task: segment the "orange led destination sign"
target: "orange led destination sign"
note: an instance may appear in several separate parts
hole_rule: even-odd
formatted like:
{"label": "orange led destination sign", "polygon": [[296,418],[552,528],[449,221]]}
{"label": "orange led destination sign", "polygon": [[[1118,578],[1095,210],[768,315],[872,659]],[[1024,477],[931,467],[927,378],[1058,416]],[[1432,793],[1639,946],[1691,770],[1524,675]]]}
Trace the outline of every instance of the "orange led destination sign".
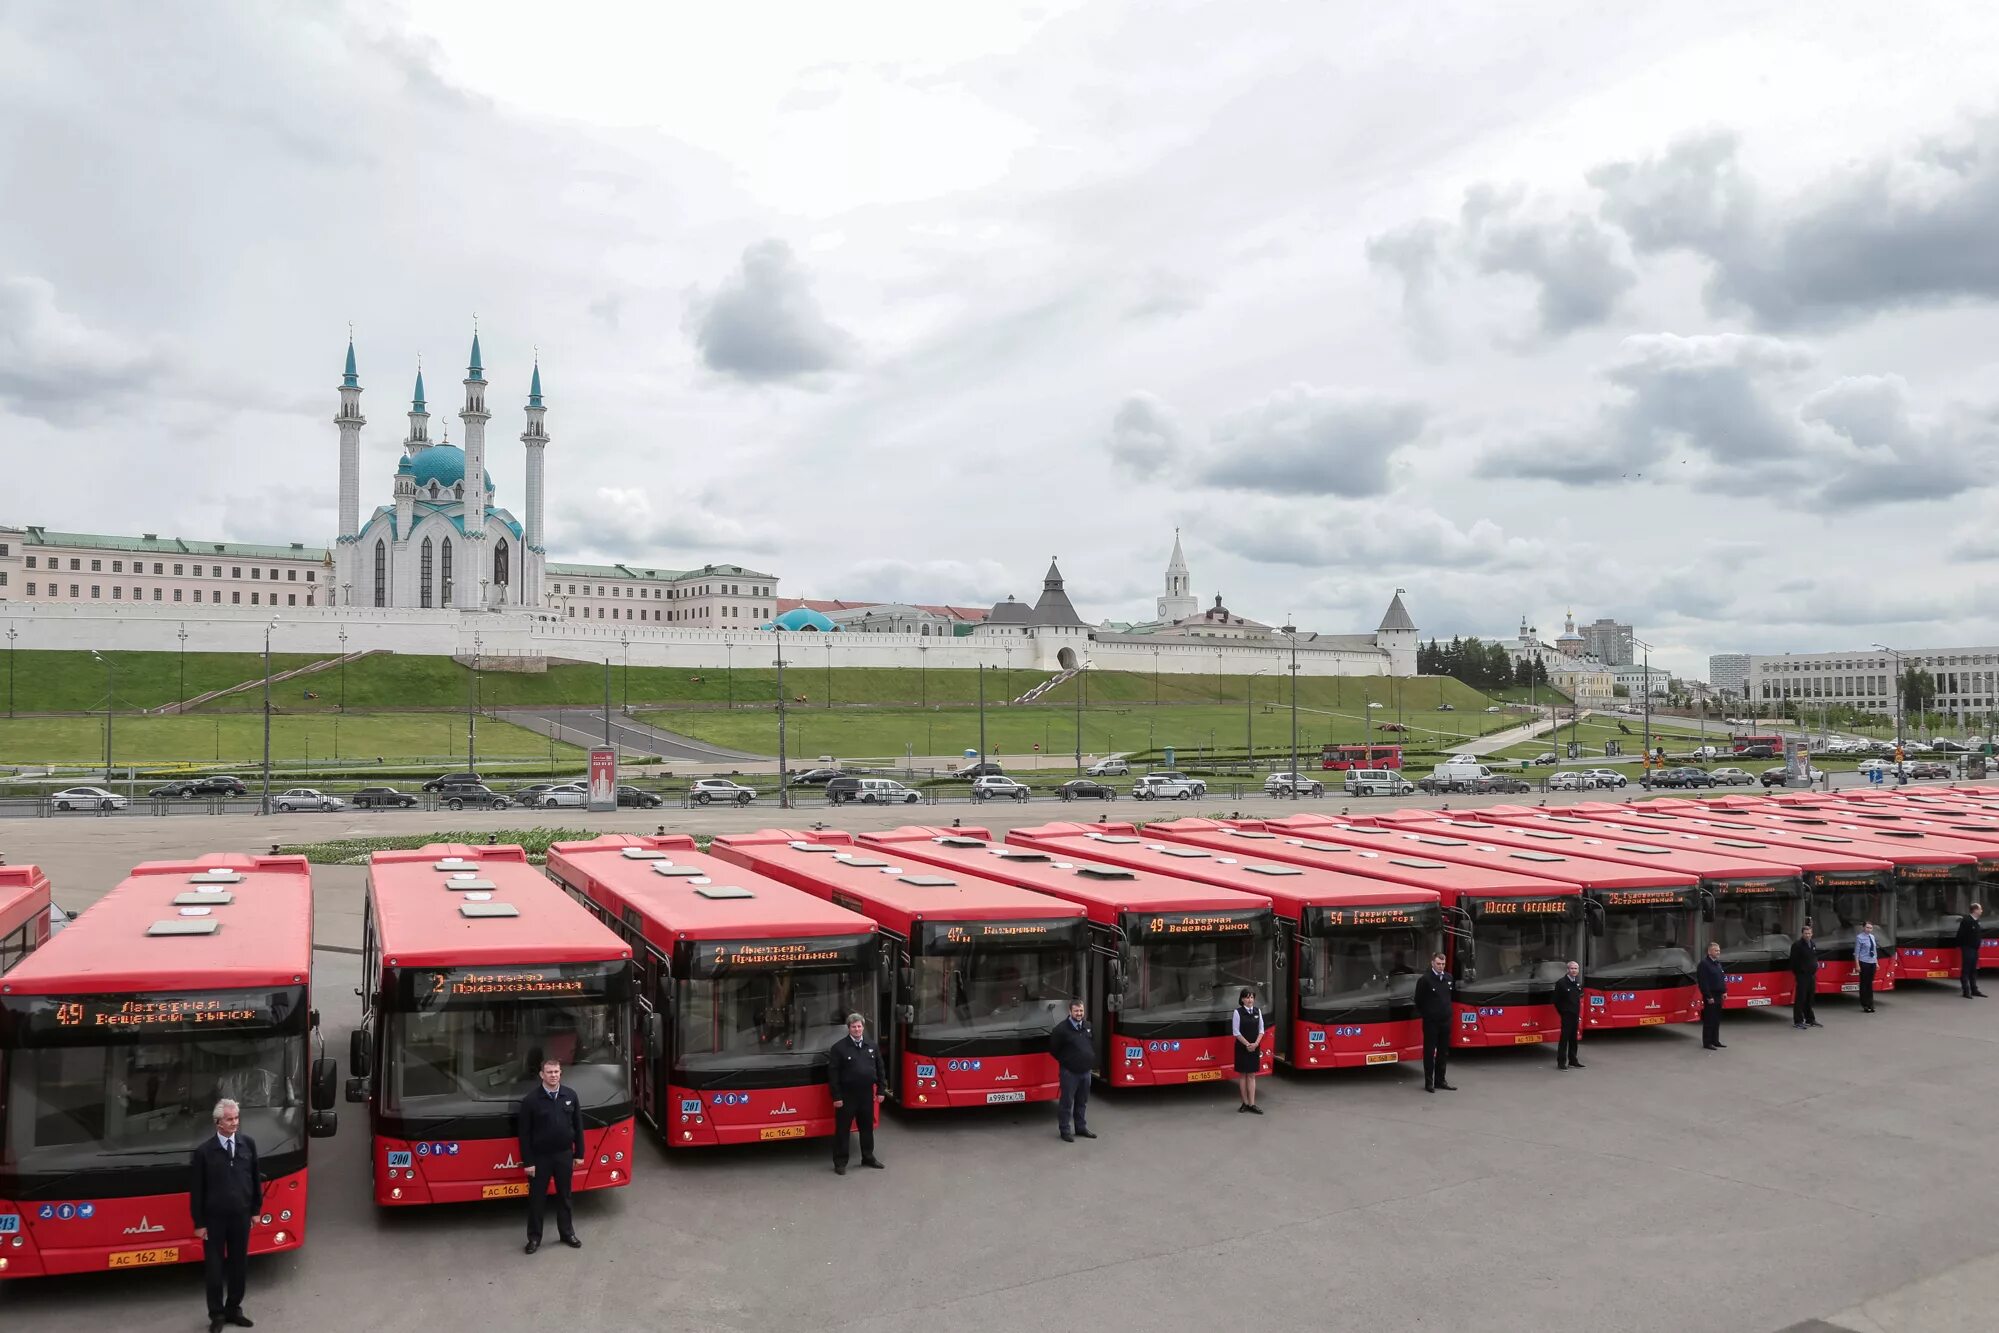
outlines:
{"label": "orange led destination sign", "polygon": [[1688,891],[1672,889],[1654,889],[1650,890],[1628,890],[1600,891],[1591,895],[1608,907],[1677,906],[1686,902]]}
{"label": "orange led destination sign", "polygon": [[158,1000],[125,1000],[106,1003],[92,1000],[60,1002],[57,1006],[54,1020],[61,1027],[127,1028],[190,1027],[207,1025],[251,1023],[263,1020],[268,1011],[260,1006],[217,998],[178,998]]}
{"label": "orange led destination sign", "polygon": [[1571,897],[1504,899],[1467,899],[1464,906],[1481,917],[1518,916],[1530,916],[1563,918],[1571,916],[1578,910],[1579,900]]}
{"label": "orange led destination sign", "polygon": [[1127,935],[1134,938],[1235,935],[1247,936],[1268,932],[1271,916],[1267,909],[1239,912],[1204,912],[1133,914],[1127,926]]}

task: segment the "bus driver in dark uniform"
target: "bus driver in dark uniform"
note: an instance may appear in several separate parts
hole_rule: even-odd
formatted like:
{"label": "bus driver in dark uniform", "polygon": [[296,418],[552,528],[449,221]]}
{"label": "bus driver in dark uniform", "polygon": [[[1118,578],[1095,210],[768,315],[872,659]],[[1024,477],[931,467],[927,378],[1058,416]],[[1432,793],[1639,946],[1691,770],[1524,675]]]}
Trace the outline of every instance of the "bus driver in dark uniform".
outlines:
{"label": "bus driver in dark uniform", "polygon": [[574,1170],[585,1167],[585,1145],[579,1100],[575,1092],[561,1083],[561,1062],[548,1058],[539,1064],[539,1086],[522,1097],[517,1111],[520,1153],[529,1186],[529,1210],[525,1254],[534,1255],[541,1245],[547,1196],[551,1185],[555,1188],[557,1230],[562,1243],[571,1248],[582,1248],[574,1232],[571,1202]]}
{"label": "bus driver in dark uniform", "polygon": [[1453,980],[1446,968],[1446,957],[1440,953],[1433,956],[1430,969],[1418,978],[1414,994],[1415,1006],[1422,1021],[1425,1090],[1432,1093],[1440,1088],[1447,1091],[1457,1090],[1446,1080],[1446,1069],[1453,1017]]}
{"label": "bus driver in dark uniform", "polygon": [[835,1041],[829,1051],[829,1080],[834,1111],[833,1163],[836,1174],[846,1174],[849,1157],[849,1126],[859,1131],[862,1166],[884,1170],[884,1164],[875,1156],[874,1125],[876,1106],[885,1094],[883,1073],[878,1048],[866,1039],[864,1016],[852,1012],[848,1019],[848,1035]]}

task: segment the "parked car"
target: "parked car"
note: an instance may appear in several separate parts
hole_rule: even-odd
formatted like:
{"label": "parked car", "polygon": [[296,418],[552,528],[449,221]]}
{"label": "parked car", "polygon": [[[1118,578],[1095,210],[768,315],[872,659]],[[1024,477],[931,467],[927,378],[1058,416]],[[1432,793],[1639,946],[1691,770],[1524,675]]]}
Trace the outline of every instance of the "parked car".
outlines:
{"label": "parked car", "polygon": [[1484,711],[1488,714],[1496,714],[1504,711],[1500,705],[1490,705]]}
{"label": "parked car", "polygon": [[248,787],[242,779],[233,775],[211,775],[193,780],[192,790],[188,794],[189,798],[240,796],[247,795]]}
{"label": "parked car", "polygon": [[1558,756],[1552,751],[1535,756],[1531,761],[1534,766],[1552,766],[1558,763]]}
{"label": "parked car", "polygon": [[1968,753],[1972,749],[1969,745],[1953,740],[1940,738],[1931,743],[1928,748],[1932,751],[1938,753]]}
{"label": "parked car", "polygon": [[441,788],[438,792],[439,799],[446,808],[455,811],[469,807],[502,810],[508,808],[512,803],[508,797],[481,784],[469,783],[458,783]]}
{"label": "parked car", "polygon": [[356,809],[383,808],[414,808],[418,803],[418,798],[411,794],[403,793],[392,787],[378,786],[360,789],[353,794],[351,801]]}
{"label": "parked car", "polygon": [[1324,791],[1323,783],[1292,772],[1272,773],[1264,782],[1263,790],[1266,795],[1301,796],[1321,796]]}
{"label": "parked car", "polygon": [[299,810],[337,811],[345,808],[345,801],[314,789],[300,787],[289,789],[271,798],[273,808],[280,812],[291,812]]}
{"label": "parked car", "polygon": [[90,809],[109,811],[127,808],[129,804],[128,798],[98,787],[75,787],[54,792],[49,798],[54,808],[59,811]]}
{"label": "parked car", "polygon": [[590,794],[587,786],[579,782],[552,786],[541,792],[534,800],[533,804],[542,809],[573,808],[585,808],[589,805]]}
{"label": "parked car", "polygon": [[1771,745],[1760,743],[1748,745],[1734,752],[1736,757],[1744,759],[1766,759],[1775,756]]}
{"label": "parked car", "polygon": [[616,789],[616,802],[620,808],[641,808],[646,809],[661,808],[664,799],[657,794],[634,786],[621,784]]}
{"label": "parked car", "polygon": [[1709,776],[1714,785],[1754,785],[1756,778],[1746,770],[1736,767],[1722,767],[1710,771]]}
{"label": "parked car", "polygon": [[1547,789],[1551,791],[1582,791],[1594,786],[1585,773],[1575,770],[1563,770],[1550,775],[1547,782]]}
{"label": "parked car", "polygon": [[1177,774],[1148,773],[1135,780],[1131,790],[1132,798],[1139,800],[1176,799],[1190,800],[1203,793],[1192,780]]}
{"label": "parked car", "polygon": [[789,785],[796,786],[824,785],[844,775],[839,767],[821,767],[807,770],[793,774],[788,780]]}
{"label": "parked car", "polygon": [[949,776],[962,779],[975,779],[987,776],[999,776],[1004,774],[1003,765],[997,761],[982,761],[968,764],[952,772]]}
{"label": "parked car", "polygon": [[1607,768],[1596,768],[1585,771],[1584,777],[1590,780],[1590,785],[1599,788],[1608,788],[1621,789],[1628,786],[1628,779],[1626,775],[1616,770]]}
{"label": "parked car", "polygon": [[1197,796],[1205,796],[1207,792],[1207,782],[1203,779],[1195,778],[1177,770],[1154,769],[1150,771],[1144,776],[1176,780],[1190,785]]}
{"label": "parked car", "polygon": [[831,804],[861,803],[882,804],[896,803],[913,804],[921,800],[920,792],[898,781],[876,777],[841,776],[826,783],[826,795]]}
{"label": "parked car", "polygon": [[167,783],[149,790],[148,797],[155,800],[168,799],[186,799],[194,796],[196,783],[191,780],[181,780]]}
{"label": "parked car", "polygon": [[1954,773],[1951,765],[1941,762],[1920,760],[1907,763],[1909,776],[1916,779],[1933,778],[1948,778]]}
{"label": "parked car", "polygon": [[1065,782],[1058,789],[1058,796],[1065,801],[1072,801],[1082,799],[1094,799],[1109,801],[1116,799],[1117,791],[1113,786],[1085,778],[1080,778]]}
{"label": "parked car", "polygon": [[1455,706],[1447,702],[1442,702],[1438,704],[1437,711],[1446,712],[1455,711]]}
{"label": "parked car", "polygon": [[480,775],[474,772],[465,771],[444,774],[423,784],[422,790],[426,792],[439,792],[447,786],[482,786],[484,781]]}
{"label": "parked car", "polygon": [[1460,790],[1473,794],[1518,794],[1530,792],[1534,787],[1522,779],[1496,774],[1489,777],[1469,780],[1461,786]]}
{"label": "parked car", "polygon": [[1348,769],[1343,776],[1342,789],[1346,796],[1387,795],[1392,796],[1409,795],[1416,790],[1416,786],[1398,772],[1390,769]]}
{"label": "parked car", "polygon": [[1012,799],[1018,801],[1025,801],[1031,793],[1026,785],[1000,774],[987,774],[974,779],[971,792],[973,801],[982,801],[996,799]]}
{"label": "parked car", "polygon": [[1715,783],[1712,775],[1702,769],[1684,766],[1655,770],[1644,779],[1644,784],[1648,787],[1678,788],[1713,787]]}
{"label": "parked car", "polygon": [[1097,761],[1085,770],[1087,776],[1094,777],[1128,775],[1130,771],[1129,762],[1122,758],[1107,758]]}
{"label": "parked car", "polygon": [[746,805],[756,799],[757,791],[725,778],[703,778],[692,783],[689,790],[690,799],[696,804],[705,805],[718,802]]}
{"label": "parked car", "polygon": [[[1766,769],[1760,776],[1761,785],[1767,788],[1785,786],[1791,773],[1787,764]],[[1806,780],[1812,783],[1821,782],[1826,775],[1815,767],[1808,766],[1806,772]]]}

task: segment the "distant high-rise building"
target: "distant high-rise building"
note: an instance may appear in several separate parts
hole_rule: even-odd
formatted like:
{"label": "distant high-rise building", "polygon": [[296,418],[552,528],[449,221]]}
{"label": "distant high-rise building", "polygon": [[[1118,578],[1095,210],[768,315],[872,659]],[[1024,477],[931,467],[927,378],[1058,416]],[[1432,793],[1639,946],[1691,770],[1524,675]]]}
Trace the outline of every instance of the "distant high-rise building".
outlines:
{"label": "distant high-rise building", "polygon": [[1600,618],[1580,630],[1585,653],[1611,666],[1626,666],[1634,664],[1634,627],[1606,618]]}
{"label": "distant high-rise building", "polygon": [[1709,661],[1709,683],[1713,689],[1738,699],[1747,698],[1750,669],[1750,655],[1741,653],[1711,654]]}

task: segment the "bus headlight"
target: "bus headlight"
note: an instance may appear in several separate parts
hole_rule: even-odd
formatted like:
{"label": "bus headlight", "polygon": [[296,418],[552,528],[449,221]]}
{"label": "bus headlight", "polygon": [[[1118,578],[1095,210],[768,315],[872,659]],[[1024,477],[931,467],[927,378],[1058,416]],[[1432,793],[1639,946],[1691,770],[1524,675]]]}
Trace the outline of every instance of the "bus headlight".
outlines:
{"label": "bus headlight", "polygon": [[287,1222],[291,1220],[292,1216],[291,1210],[283,1210],[280,1214],[280,1220]]}
{"label": "bus headlight", "polygon": [[260,1223],[264,1225],[270,1225],[273,1220],[272,1214],[266,1213],[260,1217]]}
{"label": "bus headlight", "polygon": [[285,1231],[281,1230],[275,1234],[275,1242],[279,1244],[283,1244],[287,1242],[288,1236]]}
{"label": "bus headlight", "polygon": [[400,1187],[393,1188],[390,1192],[391,1199],[400,1200],[402,1197],[402,1191]]}
{"label": "bus headlight", "polygon": [[610,1160],[609,1155],[600,1154],[599,1163],[602,1164],[608,1164]]}

